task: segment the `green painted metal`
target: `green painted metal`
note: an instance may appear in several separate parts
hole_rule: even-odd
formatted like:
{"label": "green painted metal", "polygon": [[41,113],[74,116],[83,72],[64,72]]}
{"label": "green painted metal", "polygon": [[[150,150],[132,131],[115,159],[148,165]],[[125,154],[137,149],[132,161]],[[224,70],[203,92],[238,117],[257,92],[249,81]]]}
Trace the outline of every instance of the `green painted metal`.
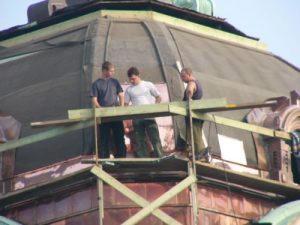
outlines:
{"label": "green painted metal", "polygon": [[213,0],[198,0],[200,4],[198,6],[198,11],[207,15],[213,16],[214,14],[214,4]]}
{"label": "green painted metal", "polygon": [[[198,101],[193,101],[191,107],[194,112],[192,114],[193,118],[197,118],[203,120],[210,121],[219,124],[264,135],[267,136],[280,138],[286,140],[291,140],[290,134],[286,132],[282,131],[278,131],[267,128],[230,119],[224,117],[216,116],[212,114],[204,113],[200,113],[201,110],[205,111],[209,111],[209,110],[225,103],[224,99],[219,101],[217,100],[196,100]],[[151,114],[159,116],[168,115],[179,115],[186,116],[188,115],[187,110],[188,106],[187,103],[181,102],[173,102],[171,103],[165,103],[153,105],[142,106],[130,106],[123,108],[118,107],[97,109],[96,116],[103,117],[118,117],[122,119],[128,118],[128,116],[150,116]],[[93,115],[93,109],[82,109],[80,110],[68,110],[70,120],[71,119],[78,119],[91,118]]]}
{"label": "green painted metal", "polygon": [[182,8],[187,8],[207,15],[213,16],[214,10],[214,5],[212,1],[213,0],[174,0],[173,3],[175,5]]}
{"label": "green painted metal", "polygon": [[[170,115],[170,111],[173,107],[182,109],[182,113],[186,112],[188,108],[188,102],[178,101],[178,102],[162,103],[158,104],[140,105],[135,105],[124,107],[115,107],[97,108],[95,113],[97,117],[105,118],[106,117],[118,117],[122,119],[122,116],[128,118],[128,116],[141,116],[145,115],[148,116],[152,114],[158,114],[158,116]],[[220,99],[216,99],[196,100],[191,103],[192,110],[197,110],[208,111],[213,108],[220,107],[225,107],[227,103],[226,99],[222,98]],[[94,109],[80,109],[78,110],[69,110],[68,113],[69,119],[77,119],[92,118],[94,115]]]}
{"label": "green painted metal", "polygon": [[214,122],[218,124],[224,125],[251,132],[271,137],[275,137],[280,138],[286,140],[291,140],[291,137],[289,133],[282,131],[278,131],[271,129],[255,125],[242,122],[236,120],[230,119],[224,117],[216,116],[212,114],[205,113],[194,113],[192,117],[197,118],[204,120]]}
{"label": "green painted metal", "polygon": [[[264,43],[245,37],[233,34],[205,26],[200,24],[177,18],[173,16],[169,16],[164,14],[153,11],[119,10],[112,10],[105,9],[91,13],[72,19],[47,27],[34,31],[26,33],[10,39],[4,41],[0,41],[0,45],[6,47],[11,47],[28,42],[35,41],[39,40],[55,33],[63,31],[67,31],[73,27],[82,25],[87,24],[96,19],[107,18],[129,19],[146,20],[152,20],[164,23],[181,28],[187,29],[197,33],[206,35],[223,40],[228,41],[261,50],[266,51],[267,47]],[[213,1],[205,0],[203,11],[207,11],[206,7],[207,8],[212,7],[209,5],[213,5]]]}
{"label": "green painted metal", "polygon": [[262,224],[281,225],[285,225],[290,224],[288,225],[293,225],[300,224],[295,222],[298,218],[298,223],[300,220],[300,200],[298,200],[283,205],[271,211],[256,224]]}
{"label": "green painted metal", "polygon": [[[176,115],[188,116],[188,107],[187,103],[183,102],[172,102],[170,103],[154,104],[150,105],[142,106],[117,107],[107,108],[100,108],[96,111],[97,116],[104,118],[107,117],[111,118],[113,117],[117,117],[120,119],[129,119],[135,116],[145,117],[149,117],[149,115],[155,116],[159,116]],[[202,120],[209,121],[219,124],[243,130],[256,133],[267,136],[280,138],[286,140],[291,140],[290,134],[286,132],[282,131],[278,131],[271,129],[255,125],[242,122],[235,120],[206,113],[201,113],[201,111],[207,111],[212,110],[219,105],[225,104],[223,100],[217,101],[219,100],[196,100],[198,101],[193,101],[191,107],[193,111],[192,114],[193,118],[197,118]],[[68,113],[70,119],[78,119],[91,118],[93,115],[93,109],[82,109],[78,110],[69,110]],[[228,110],[228,107],[223,105],[224,109]],[[234,110],[234,106],[230,109]]]}
{"label": "green painted metal", "polygon": [[21,225],[21,224],[11,220],[2,216],[0,216],[0,225]]}
{"label": "green painted metal", "polygon": [[[184,116],[188,116],[188,103],[184,102],[173,102],[169,103],[155,104],[138,106],[118,107],[109,107],[96,109],[96,117],[109,118],[115,120],[120,120],[139,117],[180,115]],[[260,134],[267,136],[280,138],[286,140],[290,140],[291,138],[289,133],[270,129],[221,117],[206,113],[199,113],[199,111],[208,111],[211,109],[222,107],[226,108],[226,99],[214,99],[212,100],[207,100],[193,101],[191,105],[192,113],[193,118],[197,118],[240,129]],[[94,109],[81,109],[79,110],[69,110],[69,116],[73,125],[59,127],[43,132],[26,137],[0,145],[0,152],[2,152],[19,147],[27,145],[58,136],[94,125],[94,120],[92,119],[94,115]],[[68,122],[64,119],[64,123]],[[79,122],[75,123],[77,119]]]}

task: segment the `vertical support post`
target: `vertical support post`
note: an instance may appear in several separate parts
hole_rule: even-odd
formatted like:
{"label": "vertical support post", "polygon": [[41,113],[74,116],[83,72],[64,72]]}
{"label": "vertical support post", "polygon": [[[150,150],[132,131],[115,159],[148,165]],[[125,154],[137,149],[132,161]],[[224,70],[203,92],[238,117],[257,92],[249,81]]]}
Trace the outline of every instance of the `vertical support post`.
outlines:
{"label": "vertical support post", "polygon": [[103,181],[101,179],[97,179],[97,185],[98,193],[98,197],[99,213],[99,219],[100,223],[98,224],[103,225],[104,213],[103,195]]}
{"label": "vertical support post", "polygon": [[96,107],[94,106],[94,131],[95,147],[95,159],[97,160],[95,160],[97,167],[99,164],[99,160],[98,155],[99,157],[98,141],[98,127],[96,113]]}
{"label": "vertical support post", "polygon": [[[192,175],[196,177],[197,178],[196,168],[195,148],[194,141],[193,126],[193,122],[191,104],[192,101],[189,97],[188,104],[188,112],[190,127],[190,136],[191,140],[190,140],[192,152],[192,160],[189,160],[188,165],[189,168],[188,169],[190,177]],[[191,186],[192,197],[193,219],[193,224],[198,224],[198,214],[197,195],[197,179],[196,180]]]}
{"label": "vertical support post", "polygon": [[[197,176],[195,182],[191,184],[191,194],[192,206],[193,214],[192,212],[193,220],[193,224],[198,224],[198,212],[197,195]],[[195,173],[193,171],[193,166],[191,161],[189,161],[188,164],[188,168],[189,176],[195,175]]]}
{"label": "vertical support post", "polygon": [[[103,225],[104,213],[103,193],[103,181],[99,179],[97,179],[98,198],[99,216],[99,224],[102,225]],[[99,157],[98,138],[98,126],[96,114],[96,108],[94,105],[94,123],[95,147],[95,152],[96,156],[95,158],[96,166],[98,166],[102,171],[102,164],[99,164]]]}
{"label": "vertical support post", "polygon": [[190,98],[188,101],[188,112],[190,127],[190,135],[191,133],[190,137],[191,141],[190,139],[192,154],[192,163],[193,171],[195,174],[196,176],[196,169],[195,160],[196,162],[195,153],[194,137],[193,128],[193,122],[192,113],[191,104],[192,100]]}

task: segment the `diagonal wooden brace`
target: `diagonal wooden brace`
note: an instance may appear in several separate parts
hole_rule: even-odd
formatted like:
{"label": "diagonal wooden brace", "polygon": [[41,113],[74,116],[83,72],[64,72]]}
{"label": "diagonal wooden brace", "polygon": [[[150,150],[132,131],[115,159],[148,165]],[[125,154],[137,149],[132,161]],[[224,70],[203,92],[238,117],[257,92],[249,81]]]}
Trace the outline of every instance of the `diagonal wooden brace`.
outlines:
{"label": "diagonal wooden brace", "polygon": [[[145,199],[139,195],[134,192],[126,186],[107,173],[96,166],[94,166],[91,170],[91,172],[95,175],[100,179],[101,179],[105,182],[110,185],[117,190],[121,192],[121,193],[141,207],[145,207],[149,205],[150,203]],[[178,225],[182,225],[179,222],[164,212],[158,209],[154,210],[152,210],[152,214],[167,224]]]}
{"label": "diagonal wooden brace", "polygon": [[150,214],[169,200],[189,186],[197,181],[197,179],[194,175],[190,175],[182,181],[176,185],[168,191],[155,200],[150,204],[145,207],[140,211],[123,223],[121,224],[124,225],[132,225],[136,224]]}

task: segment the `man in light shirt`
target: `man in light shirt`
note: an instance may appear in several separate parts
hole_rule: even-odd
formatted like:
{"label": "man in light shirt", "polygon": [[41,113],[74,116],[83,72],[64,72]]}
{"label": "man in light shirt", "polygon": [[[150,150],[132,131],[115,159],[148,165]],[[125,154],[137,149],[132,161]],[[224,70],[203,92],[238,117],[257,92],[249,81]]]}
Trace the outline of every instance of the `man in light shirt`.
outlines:
{"label": "man in light shirt", "polygon": [[[131,84],[126,90],[125,95],[125,105],[129,105],[130,101],[134,105],[139,105],[159,103],[161,102],[160,94],[154,84],[148,81],[143,81],[140,76],[139,70],[135,67],[130,67],[127,73],[129,80]],[[147,149],[146,138],[146,134],[147,134],[153,147],[154,153],[154,157],[162,157],[163,151],[159,135],[158,127],[155,118],[147,118],[143,119],[137,119],[133,120],[134,134],[137,145],[136,152],[136,156],[140,158],[144,158],[151,157]]]}

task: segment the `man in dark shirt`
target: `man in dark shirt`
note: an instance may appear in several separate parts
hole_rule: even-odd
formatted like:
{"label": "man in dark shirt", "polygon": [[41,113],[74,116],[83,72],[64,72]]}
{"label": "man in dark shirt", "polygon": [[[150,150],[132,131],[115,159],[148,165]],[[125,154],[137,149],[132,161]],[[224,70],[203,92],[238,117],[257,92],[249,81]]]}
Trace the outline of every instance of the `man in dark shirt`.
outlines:
{"label": "man in dark shirt", "polygon": [[[183,68],[180,73],[181,79],[183,82],[187,84],[184,94],[183,101],[195,100],[199,100],[202,98],[203,92],[202,87],[199,81],[193,76],[192,71],[190,68]],[[210,161],[210,156],[208,151],[209,149],[205,147],[202,137],[202,133],[203,121],[198,119],[193,119],[193,127],[194,145],[195,149],[196,159],[199,160],[203,158],[206,161]],[[191,135],[190,122],[188,118],[186,118],[186,140],[189,146],[190,145],[191,145],[190,141],[191,139]]]}
{"label": "man in dark shirt", "polygon": [[[107,61],[102,64],[102,76],[97,80],[93,82],[91,92],[92,101],[92,105],[97,108],[103,107],[107,107],[124,106],[124,95],[123,90],[118,80],[112,77],[115,71],[114,66],[109,62]],[[126,157],[126,149],[124,137],[124,129],[122,121],[114,121],[112,122],[104,122],[99,125],[99,150],[100,148],[99,157],[102,158],[109,158],[110,154],[109,149],[110,151],[110,135],[111,131],[113,132],[114,140],[116,147],[116,151],[113,156],[116,158]]]}

